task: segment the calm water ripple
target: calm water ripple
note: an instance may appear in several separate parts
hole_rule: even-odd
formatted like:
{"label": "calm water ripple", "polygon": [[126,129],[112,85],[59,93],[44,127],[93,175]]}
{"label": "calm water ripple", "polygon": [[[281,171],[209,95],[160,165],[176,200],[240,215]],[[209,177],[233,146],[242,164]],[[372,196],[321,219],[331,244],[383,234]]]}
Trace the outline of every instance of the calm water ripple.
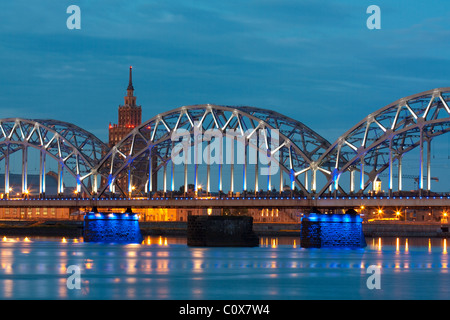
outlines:
{"label": "calm water ripple", "polygon": [[[157,237],[147,237],[141,245],[124,245],[84,243],[82,239],[40,238],[13,238],[0,240],[0,299],[193,299],[197,300],[236,299],[265,299],[269,300],[286,299],[450,299],[450,280],[446,239],[421,239],[385,238],[367,239],[368,245],[366,249],[305,249],[300,247],[298,238],[261,238],[259,248],[192,248],[187,246],[185,238]],[[367,269],[374,265],[380,267],[380,289],[369,289],[366,282],[371,275]],[[69,266],[77,266],[80,276],[79,289],[67,285],[73,283]]]}

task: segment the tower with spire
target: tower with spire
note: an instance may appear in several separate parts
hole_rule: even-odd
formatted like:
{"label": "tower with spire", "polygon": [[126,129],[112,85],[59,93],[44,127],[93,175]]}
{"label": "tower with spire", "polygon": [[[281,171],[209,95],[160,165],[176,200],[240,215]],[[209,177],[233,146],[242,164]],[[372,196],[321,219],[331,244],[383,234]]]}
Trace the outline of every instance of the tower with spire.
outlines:
{"label": "tower with spire", "polygon": [[134,95],[134,89],[132,81],[132,66],[130,66],[129,71],[129,83],[127,89],[127,94],[124,98],[124,105],[120,105],[118,109],[118,124],[109,124],[109,146],[112,147],[120,141],[131,131],[136,127],[140,125],[142,121],[142,111],[141,106],[136,105],[136,98]]}

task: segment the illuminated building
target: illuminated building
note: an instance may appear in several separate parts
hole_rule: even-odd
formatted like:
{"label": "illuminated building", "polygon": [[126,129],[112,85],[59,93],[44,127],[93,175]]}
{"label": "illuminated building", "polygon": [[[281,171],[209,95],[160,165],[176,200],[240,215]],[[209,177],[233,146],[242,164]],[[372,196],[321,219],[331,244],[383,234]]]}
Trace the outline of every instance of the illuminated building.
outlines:
{"label": "illuminated building", "polygon": [[136,127],[140,125],[142,121],[142,110],[141,106],[136,105],[136,98],[134,95],[134,88],[132,82],[132,68],[130,65],[129,74],[129,83],[127,89],[127,94],[124,98],[124,105],[119,106],[118,111],[118,124],[109,124],[109,147],[112,147],[120,141],[130,132]]}
{"label": "illuminated building", "polygon": [[[132,66],[129,67],[129,81],[127,89],[127,93],[124,99],[124,105],[120,105],[118,109],[118,124],[109,124],[109,139],[108,144],[110,148],[114,147],[119,142],[129,134],[133,130],[142,124],[142,110],[141,106],[136,104],[136,98],[134,95],[134,90],[132,78]],[[116,183],[116,184],[121,190],[124,195],[129,195],[132,190],[132,181],[127,181],[127,179],[123,177],[118,177]],[[148,169],[143,168],[149,164],[145,163],[138,164],[136,161],[135,165],[142,167],[144,172],[148,172]],[[152,177],[154,186],[157,184],[157,176],[156,174]],[[144,193],[144,190],[135,190],[139,193]],[[125,148],[120,151],[127,153],[127,149]],[[153,166],[157,165],[157,161],[154,161]],[[143,177],[133,177],[139,179]]]}

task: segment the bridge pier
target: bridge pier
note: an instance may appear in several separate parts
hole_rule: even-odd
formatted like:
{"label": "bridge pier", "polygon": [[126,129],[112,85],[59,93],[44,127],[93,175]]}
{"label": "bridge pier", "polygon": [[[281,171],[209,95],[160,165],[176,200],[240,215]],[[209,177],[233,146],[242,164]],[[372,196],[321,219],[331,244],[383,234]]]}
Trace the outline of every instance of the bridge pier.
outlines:
{"label": "bridge pier", "polygon": [[366,246],[366,243],[362,228],[362,220],[358,214],[352,209],[345,214],[324,214],[313,212],[306,217],[302,217],[300,239],[301,247],[308,248],[321,248],[326,247],[331,248],[335,247],[340,248],[362,248]]}
{"label": "bridge pier", "polygon": [[134,243],[139,244],[143,240],[139,226],[138,216],[131,211],[131,208],[127,208],[126,213],[100,213],[95,206],[90,213],[86,214],[84,219],[83,236],[85,242],[110,243]]}
{"label": "bridge pier", "polygon": [[248,216],[188,216],[187,237],[187,242],[188,246],[215,247],[255,247],[259,245],[259,240],[253,231],[253,218]]}

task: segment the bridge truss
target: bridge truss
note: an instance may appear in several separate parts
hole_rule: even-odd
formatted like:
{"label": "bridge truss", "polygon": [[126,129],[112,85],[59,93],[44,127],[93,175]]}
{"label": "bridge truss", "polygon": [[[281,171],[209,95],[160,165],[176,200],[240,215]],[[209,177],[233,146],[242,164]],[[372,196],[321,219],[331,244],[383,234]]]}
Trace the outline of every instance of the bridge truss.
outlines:
{"label": "bridge truss", "polygon": [[[322,195],[331,187],[335,190],[343,190],[342,175],[348,174],[350,182],[344,193],[364,192],[370,184],[374,185],[374,183],[383,171],[387,171],[389,193],[393,193],[394,185],[394,176],[398,178],[397,190],[402,191],[404,175],[402,161],[405,154],[417,148],[419,149],[419,159],[416,166],[417,171],[419,194],[424,191],[431,191],[431,143],[434,138],[450,131],[450,88],[440,88],[416,94],[396,101],[370,114],[336,140],[317,162],[328,167],[332,161],[334,167],[326,182],[318,192],[318,195]],[[398,172],[394,174],[394,162],[397,162]],[[425,150],[428,157],[424,158]],[[426,176],[426,185],[423,183]]]}
{"label": "bridge truss", "polygon": [[387,176],[389,193],[394,192],[395,177],[398,192],[403,188],[403,157],[407,153],[418,149],[417,173],[419,193],[431,190],[431,164],[430,153],[432,140],[450,130],[450,88],[438,88],[400,99],[370,114],[332,143],[302,123],[276,112],[253,107],[220,106],[209,104],[186,106],[159,114],[135,128],[111,149],[92,134],[72,124],[56,120],[0,119],[0,160],[4,165],[4,193],[9,197],[11,156],[19,152],[22,156],[22,197],[28,193],[28,177],[29,148],[35,149],[39,154],[39,175],[39,196],[46,197],[46,159],[49,157],[57,162],[57,194],[64,194],[64,172],[75,178],[75,192],[90,197],[147,197],[156,192],[166,193],[175,192],[186,194],[191,187],[195,193],[200,189],[207,194],[244,192],[256,194],[262,190],[267,191],[298,193],[304,196],[321,196],[328,192],[338,195],[363,194],[380,176]]}
{"label": "bridge truss", "polygon": [[39,195],[44,198],[46,191],[46,167],[47,157],[54,159],[58,164],[57,181],[57,194],[64,194],[64,175],[65,171],[75,179],[76,183],[75,193],[91,193],[91,186],[96,186],[96,168],[108,148],[105,144],[92,134],[72,124],[54,120],[35,120],[15,118],[0,120],[0,159],[4,164],[4,193],[8,197],[11,190],[10,179],[10,158],[14,153],[21,152],[22,181],[21,186],[22,196],[28,195],[28,176],[29,148],[36,149],[39,153]]}
{"label": "bridge truss", "polygon": [[[103,159],[97,171],[107,179],[99,194],[116,193],[116,186],[124,195],[145,194],[156,191],[157,173],[162,171],[162,192],[175,191],[175,167],[182,160],[184,168],[182,175],[182,189],[187,192],[190,180],[194,190],[198,190],[200,166],[206,163],[206,184],[204,189],[208,195],[213,192],[224,192],[224,175],[227,179],[229,192],[248,192],[250,184],[248,170],[250,165],[254,165],[252,189],[256,192],[263,186],[261,172],[265,172],[264,177],[267,181],[267,190],[271,190],[274,182],[272,178],[277,174],[277,190],[284,190],[284,180],[289,181],[289,188],[293,190],[297,189],[308,194],[308,178],[304,184],[300,179],[300,175],[306,176],[312,164],[330,146],[329,142],[308,127],[301,123],[275,112],[251,107],[232,107],[207,104],[182,107],[156,116],[135,129],[112,149]],[[242,166],[242,187],[238,190],[235,186],[236,165]],[[216,186],[212,185],[211,168],[213,164],[218,169]],[[188,166],[193,166],[194,175],[188,178]],[[265,168],[261,163],[261,158],[265,158]],[[181,142],[186,148],[179,148]]]}

